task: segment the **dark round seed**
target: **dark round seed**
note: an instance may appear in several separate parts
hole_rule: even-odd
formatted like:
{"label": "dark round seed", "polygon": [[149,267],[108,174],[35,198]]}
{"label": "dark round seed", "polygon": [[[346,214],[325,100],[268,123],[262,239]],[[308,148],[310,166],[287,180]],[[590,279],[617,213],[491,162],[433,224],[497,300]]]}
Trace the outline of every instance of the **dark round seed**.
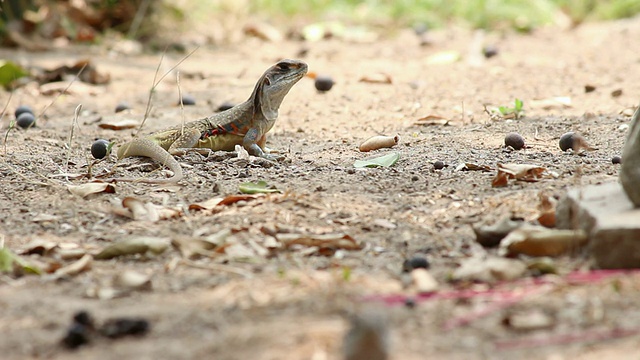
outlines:
{"label": "dark round seed", "polygon": [[566,151],[569,149],[573,149],[576,144],[577,137],[580,136],[573,132],[568,132],[564,134],[560,138],[559,142],[559,146],[562,151]]}
{"label": "dark round seed", "polygon": [[22,112],[17,118],[16,122],[19,127],[26,129],[35,126],[35,115],[29,112]]}
{"label": "dark round seed", "polygon": [[428,269],[430,265],[427,259],[423,256],[414,256],[409,260],[409,264],[413,270],[414,269],[421,268]]}
{"label": "dark round seed", "polygon": [[443,169],[445,166],[444,162],[439,160],[437,162],[436,160],[433,164],[434,169],[439,170]]}
{"label": "dark round seed", "polygon": [[411,178],[411,181],[415,181],[414,182],[419,180],[419,177],[417,175],[413,175]]}
{"label": "dark round seed", "polygon": [[519,134],[514,132],[513,132],[506,135],[504,140],[506,148],[508,146],[509,146],[516,150],[520,150],[526,146],[524,138]]}
{"label": "dark round seed", "polygon": [[316,77],[315,82],[315,88],[319,91],[324,92],[329,91],[333,87],[334,83],[333,79],[329,76],[324,75],[320,75]]}
{"label": "dark round seed", "polygon": [[483,48],[483,54],[487,59],[495,56],[498,55],[498,51],[499,52],[497,47],[493,45],[488,45]]}
{"label": "dark round seed", "polygon": [[85,344],[89,343],[89,332],[87,327],[81,324],[74,322],[67,331],[65,336],[62,341],[62,344],[66,347],[70,349],[75,349]]}
{"label": "dark round seed", "polygon": [[90,328],[93,327],[93,320],[89,313],[86,311],[80,311],[74,315],[73,320],[77,323],[86,326]]}
{"label": "dark round seed", "polygon": [[98,139],[92,144],[91,148],[91,152],[92,156],[96,159],[101,159],[108,155],[110,142],[104,139]]}
{"label": "dark round seed", "polygon": [[21,114],[25,113],[29,113],[33,115],[34,115],[33,109],[30,106],[26,105],[20,105],[15,111],[15,117],[18,118]]}
{"label": "dark round seed", "polygon": [[189,94],[183,94],[182,97],[182,104],[187,106],[191,105],[195,105],[196,103],[195,97]]}
{"label": "dark round seed", "polygon": [[218,112],[220,112],[228,110],[234,107],[235,106],[233,103],[229,102],[223,102],[217,109]]}
{"label": "dark round seed", "polygon": [[613,156],[611,160],[613,164],[621,164],[622,162],[622,157],[618,155],[614,155],[616,156]]}
{"label": "dark round seed", "polygon": [[126,102],[121,102],[117,104],[115,110],[116,113],[131,109],[130,105]]}
{"label": "dark round seed", "polygon": [[411,309],[415,307],[416,305],[415,299],[409,297],[405,299],[404,304],[406,307]]}

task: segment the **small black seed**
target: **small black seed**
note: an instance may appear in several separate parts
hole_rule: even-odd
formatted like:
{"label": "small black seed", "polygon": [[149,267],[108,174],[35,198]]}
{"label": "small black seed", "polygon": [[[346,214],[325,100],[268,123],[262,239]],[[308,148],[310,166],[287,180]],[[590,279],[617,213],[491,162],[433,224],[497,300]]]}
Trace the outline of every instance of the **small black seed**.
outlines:
{"label": "small black seed", "polygon": [[568,132],[564,134],[560,138],[559,142],[559,146],[562,151],[566,151],[569,149],[573,149],[576,139],[576,133],[574,132]]}
{"label": "small black seed", "polygon": [[65,336],[62,341],[62,344],[66,347],[70,349],[75,349],[85,344],[89,343],[89,329],[85,326],[76,322],[74,322],[67,331]]}
{"label": "small black seed", "polygon": [[404,305],[408,308],[412,309],[415,308],[416,304],[415,299],[411,298],[406,298],[404,302]]}
{"label": "small black seed", "polygon": [[497,47],[493,45],[488,45],[483,48],[483,54],[487,59],[495,56],[498,55],[498,51],[499,52]]}
{"label": "small black seed", "polygon": [[22,112],[17,118],[16,122],[18,126],[25,129],[28,128],[35,126],[35,117],[32,113],[28,112]]}
{"label": "small black seed", "polygon": [[437,162],[436,160],[433,164],[434,169],[439,170],[443,169],[445,166],[444,162],[439,160]]}
{"label": "small black seed", "polygon": [[425,257],[421,256],[413,256],[409,261],[409,263],[412,269],[421,268],[428,269],[430,265],[428,261]]}
{"label": "small black seed", "polygon": [[90,314],[86,311],[79,311],[79,312],[75,314],[73,318],[74,322],[88,327],[91,328],[93,327],[93,320]]}
{"label": "small black seed", "polygon": [[92,156],[96,159],[101,159],[108,155],[109,141],[108,141],[104,139],[98,139],[92,144],[91,148],[91,152]]}
{"label": "small black seed", "polygon": [[622,162],[622,157],[617,155],[615,156],[613,156],[611,161],[612,161],[613,164],[621,164]]}
{"label": "small black seed", "polygon": [[223,102],[217,109],[217,111],[220,112],[228,110],[234,107],[235,106],[233,103],[229,102]]}
{"label": "small black seed", "polygon": [[420,178],[416,175],[415,175],[411,177],[411,181],[418,181],[419,179]]}
{"label": "small black seed", "polygon": [[316,77],[315,82],[315,88],[319,91],[324,92],[329,91],[333,87],[334,83],[333,79],[329,76],[324,75],[320,75]]}
{"label": "small black seed", "polygon": [[505,144],[505,146],[510,146],[514,149],[516,150],[520,150],[525,147],[526,147],[524,138],[519,134],[514,132],[513,132],[506,135],[504,140]]}
{"label": "small black seed", "polygon": [[[186,106],[195,105],[196,103],[195,97],[189,94],[183,94],[182,97],[182,104]],[[177,104],[180,105],[180,102]]]}
{"label": "small black seed", "polygon": [[128,110],[131,108],[130,105],[126,102],[121,102],[117,104],[115,109],[115,113],[121,112],[127,110]]}
{"label": "small black seed", "polygon": [[33,115],[34,115],[33,109],[30,106],[26,105],[20,105],[15,111],[15,117],[17,118],[23,113],[29,113]]}
{"label": "small black seed", "polygon": [[584,90],[585,88],[585,93],[589,93],[595,91],[596,89],[596,87],[592,85],[585,85]]}

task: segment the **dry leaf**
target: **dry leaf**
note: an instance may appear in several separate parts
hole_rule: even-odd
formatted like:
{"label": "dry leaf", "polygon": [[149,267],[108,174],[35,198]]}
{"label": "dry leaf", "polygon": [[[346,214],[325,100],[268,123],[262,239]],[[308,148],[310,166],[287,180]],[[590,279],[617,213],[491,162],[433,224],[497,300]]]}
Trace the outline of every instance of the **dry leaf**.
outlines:
{"label": "dry leaf", "polygon": [[57,242],[40,239],[35,239],[26,245],[24,250],[19,254],[23,255],[27,255],[36,254],[42,256],[46,256],[52,252],[52,251],[58,247],[58,243]]}
{"label": "dry leaf", "polygon": [[215,197],[217,198],[212,198],[204,201],[190,204],[188,207],[189,210],[197,211],[200,210],[211,210],[221,203],[224,198],[222,197]]}
{"label": "dry leaf", "polygon": [[444,51],[437,53],[430,56],[426,60],[427,65],[442,65],[454,63],[460,60],[461,56],[459,52],[455,51]]}
{"label": "dry leaf", "polygon": [[501,281],[508,281],[520,278],[525,272],[527,268],[526,264],[522,261],[514,259],[508,259],[497,257],[492,257],[486,258],[478,256],[464,260],[458,269],[455,270],[452,276],[454,280],[474,281],[478,281],[491,283]]}
{"label": "dry leaf", "polygon": [[548,228],[554,228],[556,223],[556,218],[555,213],[557,201],[554,197],[550,195],[545,192],[541,192],[538,194],[539,200],[538,209],[540,214],[537,219],[540,224]]}
{"label": "dry leaf", "polygon": [[151,253],[157,255],[165,251],[171,243],[170,239],[153,237],[137,237],[118,242],[110,245],[105,248],[99,253],[95,257],[96,260],[105,260],[124,255],[144,254]]}
{"label": "dry leaf", "polygon": [[130,119],[124,119],[122,120],[114,119],[107,122],[100,123],[98,126],[103,129],[118,130],[130,129],[139,127],[140,123],[136,120]]}
{"label": "dry leaf", "polygon": [[63,267],[55,271],[53,275],[57,278],[68,276],[76,275],[87,270],[91,269],[93,257],[89,254],[85,254],[82,258],[73,263]]}
{"label": "dry leaf", "polygon": [[358,147],[361,152],[366,152],[375,150],[383,148],[390,148],[398,144],[399,140],[399,136],[374,136],[366,140]]}
{"label": "dry leaf", "polygon": [[114,278],[112,283],[114,287],[129,290],[151,290],[152,287],[151,278],[149,275],[144,274],[131,270],[125,270],[125,271],[118,273]]}
{"label": "dry leaf", "polygon": [[322,235],[304,234],[295,234],[285,233],[276,235],[276,238],[288,248],[294,245],[310,246],[317,247],[320,249],[331,249],[360,250],[363,246],[350,236],[345,234],[326,234]]}
{"label": "dry leaf", "polygon": [[578,249],[587,243],[588,239],[584,230],[564,230],[550,229],[540,226],[523,226],[513,231],[501,241],[499,253],[504,256],[522,255],[535,256],[558,256]]}
{"label": "dry leaf", "polygon": [[439,126],[443,126],[450,125],[451,120],[437,115],[430,114],[430,115],[425,116],[418,119],[414,122],[415,125],[419,125],[430,126],[435,125]]}
{"label": "dry leaf", "polygon": [[494,170],[489,166],[487,165],[483,165],[472,163],[461,163],[456,166],[455,172],[456,171],[490,171]]}
{"label": "dry leaf", "polygon": [[284,37],[278,29],[271,25],[266,23],[260,22],[255,22],[245,25],[243,30],[245,34],[249,35],[254,36],[263,40],[273,42],[278,42],[283,41]]}
{"label": "dry leaf", "polygon": [[130,211],[117,214],[130,217],[136,220],[148,221],[155,222],[161,220],[173,218],[181,216],[182,212],[178,209],[174,208],[170,208],[143,201],[139,199],[131,197],[127,197],[123,199],[122,204],[125,209]]}
{"label": "dry leaf", "polygon": [[87,183],[79,185],[67,185],[67,189],[73,194],[83,197],[83,198],[91,194],[100,193],[104,192],[107,193],[115,193],[116,190],[115,185],[107,183],[93,182],[91,183]]}
{"label": "dry leaf", "polygon": [[204,238],[198,237],[183,237],[174,239],[172,243],[181,253],[183,257],[191,259],[200,256],[212,256],[216,254],[216,249],[228,243],[228,239],[232,234],[231,229],[224,229],[214,234],[208,236]]}
{"label": "dry leaf", "polygon": [[367,83],[388,84],[392,84],[392,78],[390,75],[383,73],[371,73],[373,74],[368,74],[362,77],[362,78],[358,81]]}
{"label": "dry leaf", "polygon": [[506,164],[498,163],[498,172],[492,183],[492,187],[502,187],[507,185],[509,179],[514,179],[524,181],[533,182],[538,181],[546,170],[546,168],[535,165],[527,164],[512,164],[514,163]]}
{"label": "dry leaf", "polygon": [[429,271],[423,268],[416,268],[411,271],[411,276],[413,284],[416,289],[418,293],[430,293],[436,291],[440,285]]}

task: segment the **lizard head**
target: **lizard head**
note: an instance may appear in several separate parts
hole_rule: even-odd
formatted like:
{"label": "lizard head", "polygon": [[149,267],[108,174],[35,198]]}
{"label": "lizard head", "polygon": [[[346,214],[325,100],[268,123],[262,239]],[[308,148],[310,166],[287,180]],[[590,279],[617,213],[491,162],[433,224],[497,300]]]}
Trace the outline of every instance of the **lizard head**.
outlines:
{"label": "lizard head", "polygon": [[302,61],[285,59],[280,61],[268,69],[265,72],[257,83],[252,96],[255,109],[261,111],[265,118],[269,120],[276,120],[278,113],[278,109],[284,98],[292,87],[307,73],[308,65]]}

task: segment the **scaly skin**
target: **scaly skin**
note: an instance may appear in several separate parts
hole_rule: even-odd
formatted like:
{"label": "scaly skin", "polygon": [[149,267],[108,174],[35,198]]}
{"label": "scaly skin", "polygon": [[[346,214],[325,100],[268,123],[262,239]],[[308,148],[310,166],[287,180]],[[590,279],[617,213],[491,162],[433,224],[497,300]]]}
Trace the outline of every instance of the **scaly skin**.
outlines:
{"label": "scaly skin", "polygon": [[169,128],[144,137],[137,138],[121,146],[117,153],[118,159],[133,156],[143,156],[148,157],[168,167],[174,174],[170,179],[115,179],[119,181],[137,181],[149,183],[171,183],[179,181],[183,178],[182,169],[173,155],[180,155],[191,149],[209,149],[213,151],[233,151],[236,145],[241,145],[252,155],[276,161],[278,157],[267,154],[263,150],[267,133],[273,126],[277,118],[279,106],[288,92],[307,72],[307,66],[304,62],[296,60],[282,60],[270,68],[261,76],[248,100],[228,110],[205,118]]}

